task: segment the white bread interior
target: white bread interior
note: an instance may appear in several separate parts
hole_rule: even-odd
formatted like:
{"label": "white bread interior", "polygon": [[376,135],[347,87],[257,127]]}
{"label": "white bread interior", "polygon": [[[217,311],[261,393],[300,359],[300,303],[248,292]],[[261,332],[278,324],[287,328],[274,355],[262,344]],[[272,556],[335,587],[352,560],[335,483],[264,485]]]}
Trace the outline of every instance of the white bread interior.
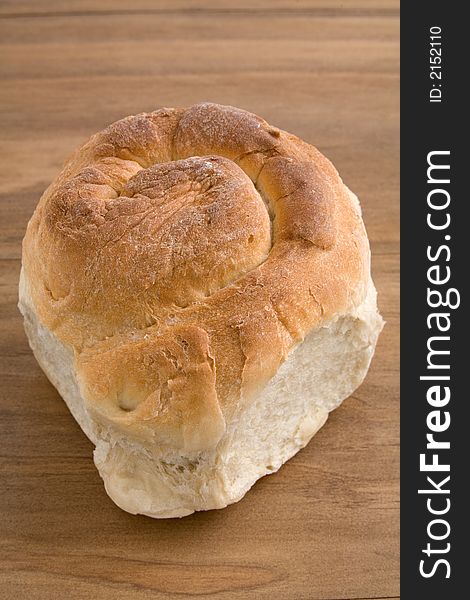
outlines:
{"label": "white bread interior", "polygon": [[62,342],[38,320],[28,288],[28,283],[22,272],[20,283],[20,308],[25,320],[25,327],[34,355],[51,382],[57,389],[86,435],[95,445],[94,460],[109,495],[118,506],[131,513],[148,515],[157,518],[181,517],[199,510],[221,508],[239,500],[260,477],[274,472],[305,445],[326,421],[329,412],[335,408],[361,383],[367,372],[383,322],[376,309],[376,291],[370,278],[364,302],[346,314],[340,314],[307,335],[303,342],[296,346],[268,384],[249,406],[235,415],[215,449],[184,456],[177,452],[170,453],[119,433],[108,423],[101,422],[99,414],[87,408],[75,371],[73,350]]}

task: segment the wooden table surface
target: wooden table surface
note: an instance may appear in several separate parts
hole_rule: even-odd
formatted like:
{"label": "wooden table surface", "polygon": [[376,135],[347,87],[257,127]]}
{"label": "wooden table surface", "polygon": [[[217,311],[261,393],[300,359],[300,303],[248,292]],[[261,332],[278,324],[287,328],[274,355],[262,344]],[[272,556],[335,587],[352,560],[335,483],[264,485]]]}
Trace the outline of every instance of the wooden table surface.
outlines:
{"label": "wooden table surface", "polygon": [[[398,116],[398,2],[394,0],[308,0],[173,1],[4,1],[0,3],[1,212],[0,217],[0,344],[1,376],[0,598],[4,599],[158,599],[165,598],[234,599],[368,599],[398,598],[399,504],[398,305]],[[107,497],[92,460],[92,447],[34,360],[27,343],[16,306],[22,235],[39,197],[71,151],[93,133],[119,117],[164,106],[188,105],[204,99],[243,107],[316,145],[335,163],[346,183],[359,195],[372,246],[374,277],[378,288],[380,307],[387,322],[366,382],[333,415],[311,443],[276,474],[262,479],[240,503],[219,511],[198,514],[178,520],[154,520],[121,512]]]}

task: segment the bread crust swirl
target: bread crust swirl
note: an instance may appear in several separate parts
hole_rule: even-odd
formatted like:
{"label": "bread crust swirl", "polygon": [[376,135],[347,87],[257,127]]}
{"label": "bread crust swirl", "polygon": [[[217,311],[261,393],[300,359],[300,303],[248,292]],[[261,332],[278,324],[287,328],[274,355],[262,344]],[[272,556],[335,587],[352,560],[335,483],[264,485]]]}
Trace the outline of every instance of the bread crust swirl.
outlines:
{"label": "bread crust swirl", "polygon": [[186,453],[215,449],[230,424],[274,375],[291,351],[314,329],[361,304],[366,296],[369,279],[369,247],[357,200],[344,185],[334,167],[318,150],[250,113],[230,106],[202,103],[183,109],[163,109],[122,119],[93,137],[69,159],[59,176],[45,192],[29,224],[23,246],[23,267],[29,298],[40,322],[73,352],[74,367],[88,413],[123,434]]}

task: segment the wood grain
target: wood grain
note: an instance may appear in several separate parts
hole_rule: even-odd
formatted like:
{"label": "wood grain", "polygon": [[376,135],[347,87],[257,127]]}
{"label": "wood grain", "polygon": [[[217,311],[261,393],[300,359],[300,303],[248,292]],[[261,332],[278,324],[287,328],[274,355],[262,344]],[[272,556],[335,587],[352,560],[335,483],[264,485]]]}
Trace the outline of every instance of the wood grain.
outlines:
{"label": "wood grain", "polygon": [[[0,356],[1,398],[0,597],[44,599],[130,599],[159,598],[329,600],[398,598],[398,455],[399,238],[398,231],[398,4],[395,0],[309,1],[127,1],[56,0],[21,2],[9,0],[0,3],[2,158],[4,173],[0,182]],[[115,118],[165,105],[187,105],[204,99],[242,106],[315,144],[336,164],[346,182],[360,197],[373,251],[373,271],[386,324],[367,381],[337,410],[310,444],[277,473],[258,482],[243,501],[224,510],[198,514],[180,520],[156,521],[123,513],[107,498],[91,458],[92,448],[31,356],[16,307],[22,233],[39,197],[74,147]]]}

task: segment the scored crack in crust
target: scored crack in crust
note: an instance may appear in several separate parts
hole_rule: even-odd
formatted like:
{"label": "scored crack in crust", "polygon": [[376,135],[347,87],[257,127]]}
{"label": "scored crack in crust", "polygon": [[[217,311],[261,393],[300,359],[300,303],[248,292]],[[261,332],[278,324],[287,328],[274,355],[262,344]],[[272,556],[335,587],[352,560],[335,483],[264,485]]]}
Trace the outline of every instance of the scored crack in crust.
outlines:
{"label": "scored crack in crust", "polygon": [[65,345],[73,349],[75,368],[87,411],[126,434],[155,441],[160,445],[189,452],[214,448],[226,431],[226,423],[264,387],[294,347],[314,328],[360,305],[366,295],[369,278],[369,247],[357,200],[344,185],[331,163],[315,148],[250,113],[232,107],[203,103],[184,109],[163,109],[122,119],[96,135],[72,156],[54,183],[46,190],[29,224],[23,246],[23,274],[37,318]]}

